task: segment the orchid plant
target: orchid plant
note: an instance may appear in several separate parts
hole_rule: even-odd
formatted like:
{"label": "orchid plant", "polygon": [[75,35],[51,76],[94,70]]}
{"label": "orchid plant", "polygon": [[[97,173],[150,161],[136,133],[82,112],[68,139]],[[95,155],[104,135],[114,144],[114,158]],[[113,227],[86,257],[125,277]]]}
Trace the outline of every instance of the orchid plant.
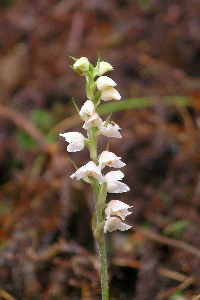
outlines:
{"label": "orchid plant", "polygon": [[[75,152],[83,150],[85,146],[89,149],[90,155],[90,161],[85,165],[79,168],[74,164],[76,171],[70,177],[78,180],[82,179],[91,185],[93,189],[95,206],[95,212],[92,223],[94,236],[98,242],[99,250],[101,278],[102,294],[102,300],[109,300],[105,243],[104,234],[117,230],[125,231],[132,227],[123,222],[127,216],[132,213],[127,210],[132,207],[118,200],[112,200],[106,204],[107,193],[121,193],[130,191],[128,186],[120,181],[125,176],[120,170],[107,172],[106,176],[102,174],[102,170],[107,167],[116,168],[121,168],[125,166],[120,157],[116,156],[114,153],[110,152],[108,148],[100,154],[98,154],[97,141],[99,135],[103,135],[109,137],[121,138],[122,137],[119,131],[121,128],[115,123],[110,121],[110,115],[104,122],[100,117],[96,111],[97,106],[99,105],[101,100],[105,101],[114,100],[120,100],[121,96],[115,88],[116,84],[112,79],[103,74],[114,69],[108,62],[100,61],[100,56],[95,68],[85,56],[78,59],[71,57],[75,62],[72,69],[81,76],[86,77],[86,91],[87,99],[80,111],[74,101],[77,111],[84,123],[83,127],[87,133],[87,138],[78,132],[69,132],[59,134],[70,144],[66,147],[68,152]],[[97,75],[98,79],[94,80]]]}

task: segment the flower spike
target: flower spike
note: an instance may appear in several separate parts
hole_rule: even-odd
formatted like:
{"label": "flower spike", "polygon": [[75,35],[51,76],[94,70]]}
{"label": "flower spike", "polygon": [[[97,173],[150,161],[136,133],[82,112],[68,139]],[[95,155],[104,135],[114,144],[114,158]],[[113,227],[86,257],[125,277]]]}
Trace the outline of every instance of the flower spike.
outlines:
{"label": "flower spike", "polygon": [[[61,133],[60,135],[70,144],[66,147],[68,152],[82,151],[85,146],[89,149],[90,161],[79,168],[71,161],[74,165],[76,171],[69,177],[78,180],[83,180],[91,185],[93,189],[94,197],[95,211],[92,223],[93,234],[99,245],[99,251],[102,291],[102,300],[109,300],[109,293],[107,275],[105,240],[104,233],[111,232],[117,230],[126,231],[132,227],[123,222],[127,216],[131,214],[130,210],[131,206],[118,200],[112,200],[106,204],[107,193],[121,193],[130,191],[128,186],[122,182],[124,175],[120,170],[115,171],[111,171],[104,175],[102,173],[103,167],[121,168],[127,165],[121,161],[120,157],[109,151],[110,137],[121,138],[120,127],[115,123],[110,121],[111,113],[106,120],[102,120],[98,113],[97,107],[101,101],[120,100],[121,96],[115,88],[116,84],[114,80],[104,74],[109,71],[113,71],[113,67],[108,63],[104,61],[100,61],[100,54],[95,68],[85,56],[78,59],[71,57],[74,61],[72,68],[75,72],[86,79],[86,94],[87,100],[82,106],[80,110],[73,99],[75,107],[80,117],[84,122],[83,128],[87,131],[87,139],[80,132],[75,132]],[[109,138],[106,149],[102,153],[98,154],[98,135],[102,135]]]}

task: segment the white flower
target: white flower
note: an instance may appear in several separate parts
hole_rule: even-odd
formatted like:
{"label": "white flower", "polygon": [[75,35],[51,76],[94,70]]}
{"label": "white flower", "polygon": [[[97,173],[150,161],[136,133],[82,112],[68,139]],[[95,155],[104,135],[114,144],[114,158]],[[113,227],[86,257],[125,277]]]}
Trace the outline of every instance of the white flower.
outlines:
{"label": "white flower", "polygon": [[92,101],[91,100],[87,100],[82,107],[79,113],[80,115],[84,121],[88,120],[88,119],[95,111],[94,105]]}
{"label": "white flower", "polygon": [[121,98],[121,96],[115,88],[111,87],[108,87],[102,91],[101,95],[101,99],[105,101],[114,100],[120,100]]}
{"label": "white flower", "polygon": [[63,133],[58,134],[63,137],[64,137],[67,142],[70,143],[67,147],[67,151],[70,152],[74,152],[83,150],[84,146],[85,146],[84,141],[85,138],[84,137],[81,133],[77,132],[69,132],[62,134]]}
{"label": "white flower", "polygon": [[117,84],[110,78],[106,76],[100,76],[96,81],[97,85],[97,89],[101,91],[105,90],[106,88],[116,86]]}
{"label": "white flower", "polygon": [[76,61],[73,66],[74,68],[81,72],[85,72],[88,71],[89,67],[89,62],[87,58],[86,57],[82,57]]}
{"label": "white flower", "polygon": [[114,70],[113,69],[113,67],[108,63],[103,61],[101,62],[100,63],[100,67],[98,72],[97,75],[100,76],[102,75],[108,71]]}
{"label": "white flower", "polygon": [[104,182],[105,180],[105,179],[101,173],[101,171],[100,167],[96,165],[93,161],[89,161],[87,164],[81,167],[74,173],[69,177],[72,178],[76,178],[77,180],[81,180],[79,179],[84,178],[86,182],[89,178],[89,177],[93,177],[97,179],[100,182]]}
{"label": "white flower", "polygon": [[116,168],[120,168],[125,166],[126,164],[121,161],[121,157],[117,157],[114,153],[107,151],[103,151],[99,158],[99,165],[102,167],[107,166]]}
{"label": "white flower", "polygon": [[115,217],[110,217],[106,220],[104,228],[104,233],[109,232],[111,232],[117,230],[125,231],[131,229],[129,228],[133,227],[126,224],[121,221],[120,220],[119,218]]}
{"label": "white flower", "polygon": [[91,127],[96,127],[101,128],[102,126],[102,120],[96,112],[95,111],[85,123],[84,122],[83,128],[87,130],[88,129],[93,128]]}
{"label": "white flower", "polygon": [[119,169],[118,171],[114,171],[108,172],[105,176],[105,178],[107,182],[107,192],[112,193],[121,193],[129,191],[130,189],[127,185],[119,181],[120,179],[121,181],[124,176],[124,175]]}
{"label": "white flower", "polygon": [[120,138],[122,137],[118,130],[122,129],[115,123],[114,122],[108,123],[106,127],[103,125],[105,124],[105,120],[102,124],[103,126],[101,127],[100,128],[100,133],[105,136],[109,137],[113,137]]}
{"label": "white flower", "polygon": [[128,209],[132,207],[118,200],[111,200],[108,205],[106,209],[105,210],[105,214],[107,215],[106,219],[108,219],[111,215],[115,215],[120,217],[123,220],[125,220],[126,216],[130,215],[133,212],[129,212]]}

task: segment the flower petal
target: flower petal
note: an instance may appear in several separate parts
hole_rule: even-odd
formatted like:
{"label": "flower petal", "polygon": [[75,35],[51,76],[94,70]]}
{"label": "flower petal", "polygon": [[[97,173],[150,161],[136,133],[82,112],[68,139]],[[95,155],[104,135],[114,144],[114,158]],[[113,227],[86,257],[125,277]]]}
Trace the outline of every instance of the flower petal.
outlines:
{"label": "flower petal", "polygon": [[82,107],[79,113],[80,115],[84,121],[88,120],[88,119],[95,111],[94,105],[92,101],[91,100],[87,100]]}
{"label": "flower petal", "polygon": [[126,165],[126,164],[121,161],[120,158],[122,157],[117,157],[114,153],[107,151],[103,151],[101,155],[100,156],[99,161],[99,165],[102,167],[107,166],[116,168],[120,168]]}
{"label": "flower petal", "polygon": [[125,220],[126,216],[130,215],[133,212],[129,212],[128,209],[132,207],[118,200],[111,200],[108,204],[107,208],[105,210],[105,214],[108,216],[105,218],[109,218],[112,215],[116,215],[120,217],[123,220]]}
{"label": "flower petal", "polygon": [[102,125],[102,120],[96,112],[95,111],[85,123],[84,122],[83,128],[87,130],[88,129],[92,128],[93,127],[101,127]]}
{"label": "flower petal", "polygon": [[118,125],[113,122],[109,123],[108,123],[106,127],[104,126],[105,122],[103,122],[103,124],[101,125],[103,125],[100,129],[100,133],[105,136],[109,137],[113,137],[120,138],[122,137],[118,130],[121,129]]}
{"label": "flower petal", "polygon": [[119,193],[128,192],[130,189],[127,185],[121,182],[117,181],[115,182],[108,182],[107,187],[107,192],[110,193]]}
{"label": "flower petal", "polygon": [[117,84],[110,78],[106,76],[100,76],[96,81],[97,85],[97,89],[101,91],[105,90],[106,88],[116,86]]}
{"label": "flower petal", "polygon": [[124,175],[119,169],[118,171],[114,171],[108,172],[105,176],[105,178],[107,182],[107,192],[110,193],[121,193],[129,191],[130,189],[127,185],[121,182],[119,182],[124,176]]}
{"label": "flower petal", "polygon": [[111,217],[107,219],[104,227],[104,233],[108,232],[112,232],[116,230],[124,231],[128,230],[133,226],[130,226],[126,224],[121,221],[116,217]]}
{"label": "flower petal", "polygon": [[98,179],[99,182],[103,182],[106,181],[104,177],[101,173],[101,171],[100,167],[96,165],[93,161],[89,161],[87,164],[81,167],[74,173],[69,177],[72,178],[76,178],[78,180],[85,177],[86,178],[86,182],[89,177],[93,177],[97,179]]}
{"label": "flower petal", "polygon": [[104,89],[101,94],[101,99],[104,101],[115,100],[119,100],[121,99],[121,95],[119,93],[115,88],[111,87],[108,87]]}
{"label": "flower petal", "polygon": [[118,171],[111,171],[106,174],[105,177],[107,180],[108,181],[113,181],[111,182],[115,181],[122,180],[122,179],[124,176],[123,171],[122,173],[119,169]]}
{"label": "flower petal", "polygon": [[67,151],[70,152],[75,152],[83,150],[84,146],[85,146],[84,141],[84,137],[81,133],[77,132],[69,132],[62,134],[63,133],[58,134],[63,137],[64,137],[67,142],[70,143],[67,147]]}

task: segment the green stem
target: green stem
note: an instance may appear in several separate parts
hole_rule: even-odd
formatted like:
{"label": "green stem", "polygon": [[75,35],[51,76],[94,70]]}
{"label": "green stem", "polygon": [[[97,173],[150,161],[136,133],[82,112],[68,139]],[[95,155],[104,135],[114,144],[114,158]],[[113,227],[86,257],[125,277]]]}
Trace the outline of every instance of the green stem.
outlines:
{"label": "green stem", "polygon": [[97,156],[97,138],[95,134],[96,130],[96,128],[94,127],[90,129],[89,128],[88,137],[89,135],[89,140],[90,154],[90,158],[97,164],[98,161]]}
{"label": "green stem", "polygon": [[[105,239],[103,229],[99,235],[99,237],[97,240],[99,248],[100,265],[101,277],[102,296],[102,300],[108,300],[109,298],[107,271],[106,253],[105,244]],[[95,204],[97,221],[97,226],[103,222],[102,209],[100,205],[99,206],[99,201],[98,197],[99,193],[99,183],[97,179],[94,179],[93,183],[93,187]]]}

